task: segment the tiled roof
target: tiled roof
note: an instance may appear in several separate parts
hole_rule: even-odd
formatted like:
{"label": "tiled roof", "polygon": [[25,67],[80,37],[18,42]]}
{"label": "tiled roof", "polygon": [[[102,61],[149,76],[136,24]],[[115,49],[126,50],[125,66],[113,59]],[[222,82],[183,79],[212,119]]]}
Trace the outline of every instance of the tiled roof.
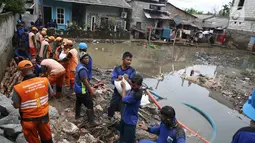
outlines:
{"label": "tiled roof", "polygon": [[124,0],[56,0],[58,1],[71,2],[76,3],[80,3],[94,5],[108,6],[115,7],[123,8],[127,8],[131,9],[131,6]]}

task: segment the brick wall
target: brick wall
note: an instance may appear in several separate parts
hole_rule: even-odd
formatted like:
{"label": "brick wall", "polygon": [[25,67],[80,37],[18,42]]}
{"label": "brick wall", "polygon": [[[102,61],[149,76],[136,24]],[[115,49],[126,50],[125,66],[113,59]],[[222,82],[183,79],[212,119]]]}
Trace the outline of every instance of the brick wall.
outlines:
{"label": "brick wall", "polygon": [[[232,7],[230,15],[229,29],[233,29],[246,31],[251,32],[255,32],[255,0],[245,0],[245,2],[243,8],[238,10],[237,8],[238,6],[239,0],[235,0],[234,6]],[[233,19],[233,16],[237,15],[238,12],[240,15],[241,16],[236,19]]]}
{"label": "brick wall", "polygon": [[15,24],[16,21],[13,14],[11,13],[2,13],[4,14],[0,14],[0,50],[0,80],[3,78],[4,74],[4,72],[6,68],[9,63],[10,59],[12,58],[13,52],[12,42],[12,38],[14,34]]}

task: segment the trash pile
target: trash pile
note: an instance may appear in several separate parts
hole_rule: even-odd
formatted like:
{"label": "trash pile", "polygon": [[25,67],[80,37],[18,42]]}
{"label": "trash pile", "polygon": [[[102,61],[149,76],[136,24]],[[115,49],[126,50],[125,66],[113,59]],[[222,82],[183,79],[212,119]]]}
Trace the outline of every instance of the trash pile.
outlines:
{"label": "trash pile", "polygon": [[18,67],[14,59],[12,59],[8,67],[6,68],[5,73],[0,85],[0,92],[5,95],[8,96],[10,95],[13,90],[14,85],[15,85],[23,80],[23,78],[20,73],[20,71],[18,71]]}
{"label": "trash pile", "polygon": [[[204,79],[198,81],[206,81],[206,83],[204,82],[198,82],[199,85],[215,91],[219,92],[234,105],[232,107],[241,112],[242,107],[243,105],[251,94],[253,90],[255,84],[255,80],[254,75],[255,75],[254,66],[254,57],[248,55],[247,57],[242,56],[242,54],[236,53],[231,53],[231,51],[227,52],[224,52],[212,54],[204,53],[206,52],[197,52],[194,56],[198,58],[197,59],[194,63],[195,64],[217,65],[216,73],[217,71],[217,75],[213,80],[209,78],[205,79],[204,77],[198,78],[196,79],[200,79],[202,78]],[[240,53],[242,52],[244,51],[240,51]],[[209,87],[207,83],[209,83]]]}
{"label": "trash pile", "polygon": [[[113,90],[113,86],[110,82],[111,74],[112,70],[94,69],[94,76],[91,81],[92,85],[96,88],[96,94],[93,99],[94,101],[94,107],[96,119],[101,125],[94,127],[90,127],[87,122],[87,118],[86,111],[85,107],[82,107],[81,118],[75,121],[75,111],[74,107],[75,103],[75,96],[72,96],[70,90],[64,89],[67,91],[64,91],[65,95],[60,99],[53,99],[49,102],[53,107],[55,103],[56,105],[56,100],[60,100],[62,106],[56,106],[57,110],[61,111],[59,115],[56,119],[51,119],[51,126],[52,132],[54,136],[54,142],[61,143],[69,143],[75,142],[82,143],[86,142],[95,143],[105,142],[106,143],[112,143],[118,140],[119,136],[117,132],[118,121],[120,121],[121,117],[120,113],[116,113],[113,120],[109,120],[107,116],[107,109],[109,105],[112,96]],[[158,114],[157,108],[154,104],[150,104],[145,106],[139,110],[139,123],[147,125],[154,125],[160,121]],[[137,139],[150,139],[156,136],[153,136],[146,132],[139,129],[137,129]],[[63,106],[68,107],[70,108],[63,108]]]}

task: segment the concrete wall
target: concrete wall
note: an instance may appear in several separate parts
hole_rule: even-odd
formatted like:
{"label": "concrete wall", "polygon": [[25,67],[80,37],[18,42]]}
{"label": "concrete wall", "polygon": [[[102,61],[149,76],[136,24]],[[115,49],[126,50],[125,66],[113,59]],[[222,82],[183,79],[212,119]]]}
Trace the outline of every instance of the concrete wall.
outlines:
{"label": "concrete wall", "polygon": [[16,20],[13,14],[11,13],[2,13],[4,14],[0,14],[0,80],[3,78],[4,74],[4,72],[7,66],[13,55],[12,38],[13,38],[16,21]]}
{"label": "concrete wall", "polygon": [[149,26],[154,26],[154,20],[147,19],[144,14],[143,8],[144,10],[144,8],[149,9],[149,7],[151,3],[144,2],[138,1],[131,1],[133,2],[129,2],[129,3],[132,8],[132,14],[131,27],[136,25],[137,22],[141,22],[141,26],[143,30],[144,29],[148,27]]}
{"label": "concrete wall", "polygon": [[[247,31],[251,32],[255,32],[255,0],[245,0],[244,6],[240,9],[238,11],[238,5],[240,0],[235,0],[234,6],[232,7],[230,15],[229,29],[235,29]],[[240,16],[238,17],[236,16],[240,14]]]}
{"label": "concrete wall", "polygon": [[236,44],[239,46],[236,48],[241,49],[247,49],[249,41],[250,41],[250,37],[255,35],[255,33],[251,32],[243,31],[239,30],[227,29],[227,34],[231,36],[230,39],[231,40]]}

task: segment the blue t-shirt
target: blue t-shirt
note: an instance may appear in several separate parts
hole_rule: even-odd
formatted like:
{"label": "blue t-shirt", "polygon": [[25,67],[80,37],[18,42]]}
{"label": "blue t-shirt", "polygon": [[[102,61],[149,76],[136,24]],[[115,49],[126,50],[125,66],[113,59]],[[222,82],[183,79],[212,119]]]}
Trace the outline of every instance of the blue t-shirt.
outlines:
{"label": "blue t-shirt", "polygon": [[77,94],[85,94],[85,91],[87,94],[88,90],[82,82],[82,79],[88,79],[88,71],[86,67],[82,64],[81,63],[77,65],[75,75],[74,91]]}
{"label": "blue t-shirt", "polygon": [[172,129],[168,129],[166,125],[163,123],[161,123],[160,126],[155,126],[148,129],[149,133],[151,133],[157,135],[158,135],[157,143],[184,143],[186,142],[186,138],[184,130],[179,126],[176,128]]}
{"label": "blue t-shirt", "polygon": [[26,59],[29,59],[29,54],[27,52],[20,49],[15,49],[15,52],[14,57],[18,57],[18,56],[22,57]]}
{"label": "blue t-shirt", "polygon": [[138,91],[131,91],[122,99],[124,100],[122,100],[125,105],[124,109],[122,113],[122,120],[123,120],[125,124],[134,125],[136,125],[138,120],[138,112],[141,102],[141,100],[143,92],[144,91],[140,90]]}
{"label": "blue t-shirt", "polygon": [[245,127],[240,129],[239,129],[234,136],[233,139],[232,143],[255,143],[255,127]]}
{"label": "blue t-shirt", "polygon": [[[114,82],[118,77],[120,75],[124,76],[122,75],[127,74],[129,79],[131,79],[136,73],[135,69],[130,66],[131,67],[129,67],[125,70],[122,69],[121,66],[116,66],[113,71],[112,74],[112,76],[111,81],[114,86]],[[118,94],[119,96],[119,94],[116,88],[115,87],[114,92],[117,96]]]}
{"label": "blue t-shirt", "polygon": [[90,80],[92,77],[92,59],[89,55],[89,62],[87,66],[86,64],[86,67],[88,71],[88,79]]}

